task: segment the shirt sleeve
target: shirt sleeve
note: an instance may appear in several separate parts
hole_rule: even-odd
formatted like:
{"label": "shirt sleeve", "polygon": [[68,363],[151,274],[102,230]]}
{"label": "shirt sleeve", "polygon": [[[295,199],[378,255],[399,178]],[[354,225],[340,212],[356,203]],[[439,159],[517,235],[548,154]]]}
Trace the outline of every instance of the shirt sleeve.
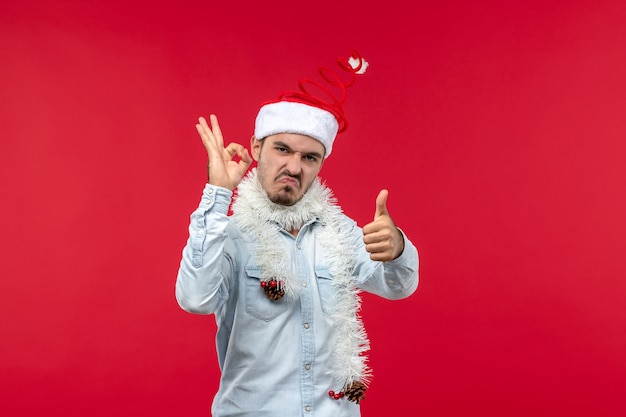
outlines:
{"label": "shirt sleeve", "polygon": [[181,308],[191,313],[202,314],[212,314],[219,308],[228,297],[229,280],[224,278],[232,275],[232,263],[226,249],[228,242],[226,229],[229,221],[228,210],[233,192],[227,189],[206,184],[199,207],[191,214],[189,228],[189,237],[182,253],[182,257],[176,283],[176,298]]}
{"label": "shirt sleeve", "polygon": [[356,269],[358,285],[363,291],[369,292],[390,300],[406,298],[415,292],[418,286],[419,278],[419,262],[418,251],[402,230],[400,230],[404,239],[404,249],[400,256],[394,260],[386,262],[371,261],[369,253],[366,250],[363,242],[361,229],[359,228],[358,244],[359,248],[359,258]]}

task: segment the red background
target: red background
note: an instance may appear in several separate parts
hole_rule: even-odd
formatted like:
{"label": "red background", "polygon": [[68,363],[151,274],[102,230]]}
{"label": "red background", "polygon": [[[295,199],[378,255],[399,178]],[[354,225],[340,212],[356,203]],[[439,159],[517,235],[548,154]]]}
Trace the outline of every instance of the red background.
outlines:
{"label": "red background", "polygon": [[363,416],[617,416],[626,415],[626,265],[624,255],[626,196],[626,3],[619,1],[377,1],[157,2],[57,0],[53,2],[5,0],[0,5],[0,246],[0,414],[8,416],[163,416],[208,415],[218,379],[213,317],[192,316],[179,309],[174,298],[174,284],[189,215],[198,203],[205,178],[206,155],[194,127],[197,116],[217,113],[228,141],[248,143],[258,105],[351,50],[357,48],[372,65],[350,91],[346,111],[351,125],[339,139],[322,173],[346,211],[363,225],[373,217],[375,196],[382,187],[390,188],[388,210],[421,250],[421,285],[414,297],[393,303],[365,295],[364,317],[373,345],[371,360],[376,376],[363,409]]}

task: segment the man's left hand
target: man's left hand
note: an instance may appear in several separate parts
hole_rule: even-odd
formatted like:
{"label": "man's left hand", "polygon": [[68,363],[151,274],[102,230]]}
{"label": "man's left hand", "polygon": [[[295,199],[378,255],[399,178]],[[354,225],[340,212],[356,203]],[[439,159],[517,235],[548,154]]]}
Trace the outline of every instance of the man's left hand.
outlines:
{"label": "man's left hand", "polygon": [[388,196],[388,190],[381,190],[376,200],[376,209],[374,217],[374,221],[366,225],[362,228],[364,241],[366,250],[370,253],[370,258],[375,261],[380,261],[384,262],[393,260],[400,256],[404,248],[404,239],[402,234],[395,225],[387,210],[386,203]]}

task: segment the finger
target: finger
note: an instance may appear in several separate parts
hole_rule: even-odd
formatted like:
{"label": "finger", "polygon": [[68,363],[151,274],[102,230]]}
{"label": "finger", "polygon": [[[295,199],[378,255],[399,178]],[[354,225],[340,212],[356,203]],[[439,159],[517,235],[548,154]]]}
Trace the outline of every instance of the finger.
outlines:
{"label": "finger", "polygon": [[213,159],[217,157],[221,157],[220,151],[211,140],[209,136],[205,133],[201,125],[196,125],[196,127],[200,136],[206,151],[210,159]]}
{"label": "finger", "polygon": [[222,133],[219,124],[217,117],[215,114],[211,114],[210,117],[212,132],[216,141],[216,145],[223,148],[224,146]]}
{"label": "finger", "polygon": [[388,251],[389,247],[385,242],[379,242],[375,243],[371,243],[366,245],[366,251],[371,254],[378,253],[382,253]]}
{"label": "finger", "polygon": [[243,148],[242,152],[239,153],[240,160],[240,165],[244,165],[244,163],[246,167],[250,165],[252,163],[252,159],[247,149],[248,148]]}
{"label": "finger", "polygon": [[239,165],[242,171],[245,172],[251,164],[252,163],[252,159],[248,152],[248,150],[244,148],[242,152],[239,155],[240,158]]}
{"label": "finger", "polygon": [[385,239],[384,235],[377,230],[367,231],[364,229],[363,240],[366,245],[376,243],[378,243],[385,240]]}
{"label": "finger", "polygon": [[199,117],[198,122],[195,126],[205,146],[208,151],[208,146],[212,145],[214,141],[213,136],[211,130],[208,125],[206,119],[203,117]]}
{"label": "finger", "polygon": [[226,158],[231,161],[235,155],[239,156],[239,158],[243,160],[246,156],[249,160],[249,156],[245,147],[240,144],[236,143],[232,142],[234,143],[231,143],[224,149]]}
{"label": "finger", "polygon": [[380,218],[376,218],[371,222],[363,226],[362,229],[364,236],[370,235],[374,235],[381,231],[385,226],[385,221],[379,217]]}
{"label": "finger", "polygon": [[203,117],[199,117],[198,122],[198,124],[196,124],[197,129],[203,134],[208,137],[208,136],[212,136],[211,128],[209,126],[206,119]]}
{"label": "finger", "polygon": [[229,159],[232,159],[232,157],[240,152],[243,147],[242,145],[233,142],[228,145],[224,150],[225,153]]}
{"label": "finger", "polygon": [[386,189],[382,189],[384,190],[381,190],[376,199],[376,209],[374,217],[374,219],[376,219],[383,215],[388,215],[388,212],[386,207],[386,203],[388,196],[388,192]]}
{"label": "finger", "polygon": [[370,259],[374,261],[382,262],[386,262],[394,259],[392,255],[388,252],[372,252],[374,253],[370,253]]}
{"label": "finger", "polygon": [[365,250],[369,253],[372,260],[388,260],[392,248],[388,240],[372,240],[368,242],[366,238],[365,242]]}
{"label": "finger", "polygon": [[222,153],[223,151],[223,141],[219,124],[215,115],[209,115],[213,126],[209,126],[207,120],[203,117],[199,117],[196,127],[210,158],[223,157]]}
{"label": "finger", "polygon": [[365,244],[368,244],[384,242],[390,242],[393,237],[393,233],[391,228],[389,224],[383,221],[384,222],[373,222],[363,228],[363,240]]}

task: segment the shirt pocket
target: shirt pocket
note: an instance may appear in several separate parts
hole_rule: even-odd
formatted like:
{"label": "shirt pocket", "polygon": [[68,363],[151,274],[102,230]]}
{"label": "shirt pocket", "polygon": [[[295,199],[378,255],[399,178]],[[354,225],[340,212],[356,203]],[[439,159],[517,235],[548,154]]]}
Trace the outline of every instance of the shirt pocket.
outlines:
{"label": "shirt pocket", "polygon": [[245,297],[244,301],[246,313],[258,319],[268,322],[274,319],[285,312],[288,308],[288,301],[284,299],[275,300],[270,300],[265,294],[264,289],[260,286],[261,278],[261,269],[254,265],[250,265],[246,267],[245,287],[244,291]]}
{"label": "shirt pocket", "polygon": [[334,311],[336,303],[336,291],[333,286],[333,277],[328,268],[329,267],[317,266],[316,265],[315,270],[316,279],[320,298],[320,302],[322,309],[326,314],[330,314]]}

